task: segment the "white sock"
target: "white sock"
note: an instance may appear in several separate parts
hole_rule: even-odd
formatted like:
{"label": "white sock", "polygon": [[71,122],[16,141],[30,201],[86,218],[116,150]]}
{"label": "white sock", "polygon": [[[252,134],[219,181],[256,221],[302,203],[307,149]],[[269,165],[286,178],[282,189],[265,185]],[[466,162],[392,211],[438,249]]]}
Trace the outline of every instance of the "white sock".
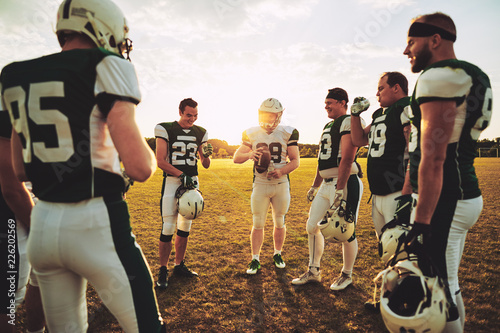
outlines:
{"label": "white sock", "polygon": [[309,269],[312,273],[316,275],[317,274],[319,274],[319,267],[316,267],[310,266]]}
{"label": "white sock", "polygon": [[274,255],[279,254],[281,255],[281,250],[276,250],[275,248],[274,253]]}
{"label": "white sock", "polygon": [[252,260],[254,260],[254,259],[258,261],[260,261],[259,258],[259,254],[255,255],[252,255]]}

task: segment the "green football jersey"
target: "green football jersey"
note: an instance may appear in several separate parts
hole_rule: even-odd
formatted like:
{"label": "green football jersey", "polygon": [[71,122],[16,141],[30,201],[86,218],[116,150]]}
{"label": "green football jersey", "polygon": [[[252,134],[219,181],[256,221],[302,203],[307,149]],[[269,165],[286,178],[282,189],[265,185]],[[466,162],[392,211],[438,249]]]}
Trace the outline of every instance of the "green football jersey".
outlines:
{"label": "green football jersey", "polygon": [[[198,148],[204,143],[208,141],[208,133],[204,128],[194,125],[188,129],[183,129],[176,120],[175,122],[168,122],[157,124],[155,128],[155,137],[165,139],[168,144],[168,162],[173,166],[180,170],[188,176],[194,176],[198,175],[197,163],[198,159]],[[165,172],[162,175],[167,176]]]}
{"label": "green football jersey", "polygon": [[372,121],[370,131],[368,135],[369,141],[369,147],[367,159],[367,173],[370,190],[374,195],[387,195],[402,190],[405,177],[405,164],[406,142],[404,134],[404,128],[410,125],[409,112],[410,97],[404,97],[387,108],[381,108],[375,111],[372,117]]}
{"label": "green football jersey", "polygon": [[351,128],[350,115],[344,115],[327,123],[324,128],[319,146],[318,163],[318,170],[324,170],[338,167],[340,163],[342,156],[340,141],[343,135],[350,134]]}
{"label": "green football jersey", "polygon": [[0,138],[6,138],[10,139],[11,135],[12,128],[8,112],[5,110],[0,110]]}
{"label": "green football jersey", "polygon": [[34,194],[42,200],[54,202],[76,202],[90,198],[123,192],[125,184],[121,171],[119,157],[111,139],[106,123],[106,118],[116,100],[121,100],[139,104],[140,94],[137,79],[133,65],[129,62],[115,54],[98,48],[66,51],[31,60],[9,64],[2,71],[0,78],[3,108],[8,110],[13,127],[19,135],[23,148],[23,158],[27,176],[32,183]]}
{"label": "green football jersey", "polygon": [[411,101],[412,121],[412,129],[410,147],[410,177],[412,186],[418,193],[418,173],[421,155],[420,139],[421,129],[421,112],[420,105],[429,101],[444,100],[452,100],[456,102],[457,108],[457,113],[452,134],[448,144],[443,170],[443,182],[441,196],[452,199],[465,199],[474,198],[481,195],[473,164],[476,156],[476,143],[482,130],[487,127],[491,118],[492,108],[492,92],[489,78],[483,71],[476,66],[467,62],[453,59],[437,62],[426,68],[418,78]]}

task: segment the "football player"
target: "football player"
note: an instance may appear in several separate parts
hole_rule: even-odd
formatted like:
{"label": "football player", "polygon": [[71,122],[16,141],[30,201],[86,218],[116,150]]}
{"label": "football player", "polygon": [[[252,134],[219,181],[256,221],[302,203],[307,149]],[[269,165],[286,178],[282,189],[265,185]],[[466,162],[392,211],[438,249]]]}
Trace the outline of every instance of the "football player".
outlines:
{"label": "football player", "polygon": [[149,266],[131,231],[128,207],[123,198],[125,184],[120,165],[120,158],[128,176],[134,181],[145,182],[155,170],[154,155],[135,124],[135,106],[141,98],[134,66],[127,59],[132,46],[127,38],[128,27],[122,11],[111,0],[65,0],[58,9],[56,32],[62,51],[35,59],[9,64],[2,71],[0,78],[3,106],[8,110],[13,128],[12,141],[15,171],[20,180],[30,180],[38,203],[32,208],[30,236],[28,240],[28,257],[38,278],[49,332],[86,332],[88,328],[86,301],[87,280],[92,284],[106,306],[126,332],[160,332],[165,330],[158,308]]}
{"label": "football player", "polygon": [[[378,82],[376,95],[381,107],[373,113],[371,124],[362,129],[360,114],[368,109],[369,105],[362,98],[351,106],[351,135],[353,144],[359,147],[369,144],[367,160],[367,171],[368,181],[372,195],[372,217],[377,237],[379,240],[383,226],[395,218],[396,207],[406,205],[407,219],[406,223],[409,223],[409,214],[411,206],[411,196],[409,192],[402,196],[402,192],[405,178],[408,155],[407,149],[410,129],[409,111],[408,82],[405,76],[398,72],[384,72]],[[378,311],[380,305],[367,302],[365,305],[368,309]]]}
{"label": "football player", "polygon": [[442,13],[436,13],[416,17],[408,30],[407,45],[403,53],[409,57],[412,72],[417,73],[422,72],[417,80],[411,101],[412,130],[410,144],[410,182],[417,202],[413,217],[414,222],[406,240],[410,249],[420,246],[436,265],[451,293],[450,317],[445,330],[449,332],[462,332],[464,327],[465,311],[458,280],[458,272],[467,232],[476,222],[482,209],[483,201],[473,165],[476,154],[476,142],[481,132],[488,126],[492,111],[492,92],[489,78],[483,71],[473,64],[457,59],[454,50],[454,43],[456,39],[456,28],[452,18]]}
{"label": "football player", "polygon": [[270,164],[267,170],[260,174],[254,166],[253,190],[251,197],[251,208],[253,216],[253,225],[250,237],[251,245],[252,259],[247,270],[247,274],[256,274],[261,267],[260,260],[260,253],[264,238],[264,228],[268,209],[271,205],[274,227],[273,235],[274,245],[273,261],[277,268],[285,268],[285,263],[282,257],[282,250],[286,235],[285,216],[288,211],[290,203],[290,191],[289,174],[299,166],[300,160],[298,145],[299,133],[294,127],[279,125],[284,108],[276,98],[267,98],[259,108],[259,126],[249,128],[243,132],[241,145],[235,153],[233,159],[234,163],[240,164],[250,160],[258,162],[267,147],[270,154]]}
{"label": "football player", "polygon": [[[324,248],[324,237],[320,231],[318,224],[324,217],[328,210],[334,210],[340,206],[341,200],[347,201],[348,208],[357,221],[359,204],[362,194],[363,186],[358,174],[361,168],[355,161],[357,147],[352,144],[351,137],[351,117],[347,114],[348,94],[343,88],[334,88],[329,90],[325,100],[325,107],[328,117],[333,120],[326,124],[323,130],[319,146],[318,165],[316,175],[311,188],[307,194],[308,201],[312,201],[306,226],[308,235],[309,251],[309,269],[299,277],[292,280],[292,284],[301,285],[313,281],[321,281],[320,263]],[[358,249],[358,242],[355,233],[347,241],[342,243],[343,257],[344,264],[340,276],[329,286],[333,290],[342,290],[352,283],[352,272]]]}
{"label": "football player", "polygon": [[178,214],[176,192],[181,185],[187,188],[199,187],[197,162],[199,157],[204,168],[209,168],[213,149],[211,145],[207,144],[208,134],[205,129],[194,124],[198,116],[198,103],[189,97],[181,101],[179,105],[179,121],[159,123],[155,128],[157,165],[163,172],[163,180],[160,209],[163,223],[159,241],[159,255],[160,265],[157,286],[162,289],[167,287],[168,267],[169,258],[172,248],[172,238],[177,228],[175,243],[175,264],[173,274],[179,276],[194,277],[199,275],[187,267],[184,262],[192,221]]}
{"label": "football player", "polygon": [[372,195],[372,216],[377,236],[379,238],[383,226],[394,218],[396,207],[402,192],[406,172],[407,158],[407,145],[410,131],[408,86],[408,82],[405,76],[398,72],[387,72],[382,74],[379,80],[376,95],[381,107],[373,113],[371,124],[362,129],[360,114],[368,108],[369,104],[363,104],[363,99],[361,99],[351,107],[351,136],[354,145],[360,147],[369,144],[367,160],[367,171],[368,181]]}

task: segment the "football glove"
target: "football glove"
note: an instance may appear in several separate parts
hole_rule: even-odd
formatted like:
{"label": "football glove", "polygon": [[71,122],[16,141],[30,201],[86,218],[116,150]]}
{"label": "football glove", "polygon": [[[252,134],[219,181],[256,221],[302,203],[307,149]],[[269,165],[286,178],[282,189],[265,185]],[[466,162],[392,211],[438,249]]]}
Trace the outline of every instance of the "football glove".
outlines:
{"label": "football glove", "polygon": [[184,188],[188,189],[192,189],[196,188],[195,183],[191,177],[183,173],[179,176],[180,181],[181,179],[181,184]]}
{"label": "football glove", "polygon": [[337,189],[335,192],[333,203],[331,207],[331,209],[335,210],[335,209],[339,207],[344,194],[344,190],[342,189]]}
{"label": "football glove", "polygon": [[410,216],[412,211],[413,201],[411,194],[406,194],[408,195],[402,195],[394,199],[397,201],[397,202],[395,214],[394,213],[394,218],[398,220],[399,224],[409,224],[410,222]]}
{"label": "football glove", "polygon": [[307,200],[310,202],[312,202],[318,191],[318,187],[316,187],[312,186],[307,193]]}
{"label": "football glove", "polygon": [[411,228],[406,237],[405,242],[405,250],[409,253],[414,253],[418,255],[422,253],[428,256],[430,255],[431,233],[431,225],[429,224],[420,223],[415,221],[411,226]]}
{"label": "football glove", "polygon": [[206,158],[212,155],[213,151],[213,148],[211,144],[209,142],[208,144],[202,147],[203,155]]}
{"label": "football glove", "polygon": [[126,193],[134,183],[134,180],[129,177],[126,173],[124,169],[122,171],[122,175],[124,179],[125,186],[124,187],[124,193]]}
{"label": "football glove", "polygon": [[350,110],[352,116],[360,116],[360,114],[368,109],[370,105],[370,103],[366,98],[362,97],[356,97],[354,100]]}

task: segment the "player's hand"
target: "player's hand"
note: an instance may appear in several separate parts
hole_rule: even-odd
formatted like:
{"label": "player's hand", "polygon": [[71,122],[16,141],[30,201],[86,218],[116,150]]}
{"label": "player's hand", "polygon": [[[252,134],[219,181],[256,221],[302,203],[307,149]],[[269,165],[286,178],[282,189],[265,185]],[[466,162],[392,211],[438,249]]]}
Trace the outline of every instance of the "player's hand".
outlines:
{"label": "player's hand", "polygon": [[394,216],[394,218],[398,220],[398,224],[410,224],[410,218],[413,206],[413,199],[410,193],[406,195],[402,195],[394,199],[398,202],[397,203],[396,210]]}
{"label": "player's hand", "polygon": [[431,225],[429,224],[420,223],[415,221],[411,226],[411,228],[406,237],[405,242],[405,251],[417,254],[418,255],[424,252],[426,256],[430,254],[429,250],[431,242]]}
{"label": "player's hand", "polygon": [[309,202],[312,202],[318,191],[318,187],[316,187],[312,186],[307,193],[306,197]]}
{"label": "player's hand", "polygon": [[342,198],[343,198],[344,193],[344,189],[337,189],[335,192],[333,203],[331,207],[334,210],[340,206]]}
{"label": "player's hand", "polygon": [[208,144],[202,147],[203,155],[206,158],[212,155],[213,153],[213,148],[211,144],[209,142]]}
{"label": "player's hand", "polygon": [[134,180],[129,177],[126,173],[124,169],[122,171],[122,175],[124,179],[125,186],[124,187],[124,193],[126,193],[134,183]]}
{"label": "player's hand", "polygon": [[360,114],[368,109],[370,105],[370,103],[366,98],[362,97],[356,97],[354,100],[350,110],[352,116],[360,116]]}
{"label": "player's hand", "polygon": [[259,161],[259,159],[262,154],[263,147],[260,147],[255,150],[253,150],[250,152],[250,156],[249,159],[255,161],[255,162]]}
{"label": "player's hand", "polygon": [[186,188],[188,189],[192,189],[196,188],[195,183],[191,177],[182,173],[179,177],[179,178],[181,181],[181,185]]}

